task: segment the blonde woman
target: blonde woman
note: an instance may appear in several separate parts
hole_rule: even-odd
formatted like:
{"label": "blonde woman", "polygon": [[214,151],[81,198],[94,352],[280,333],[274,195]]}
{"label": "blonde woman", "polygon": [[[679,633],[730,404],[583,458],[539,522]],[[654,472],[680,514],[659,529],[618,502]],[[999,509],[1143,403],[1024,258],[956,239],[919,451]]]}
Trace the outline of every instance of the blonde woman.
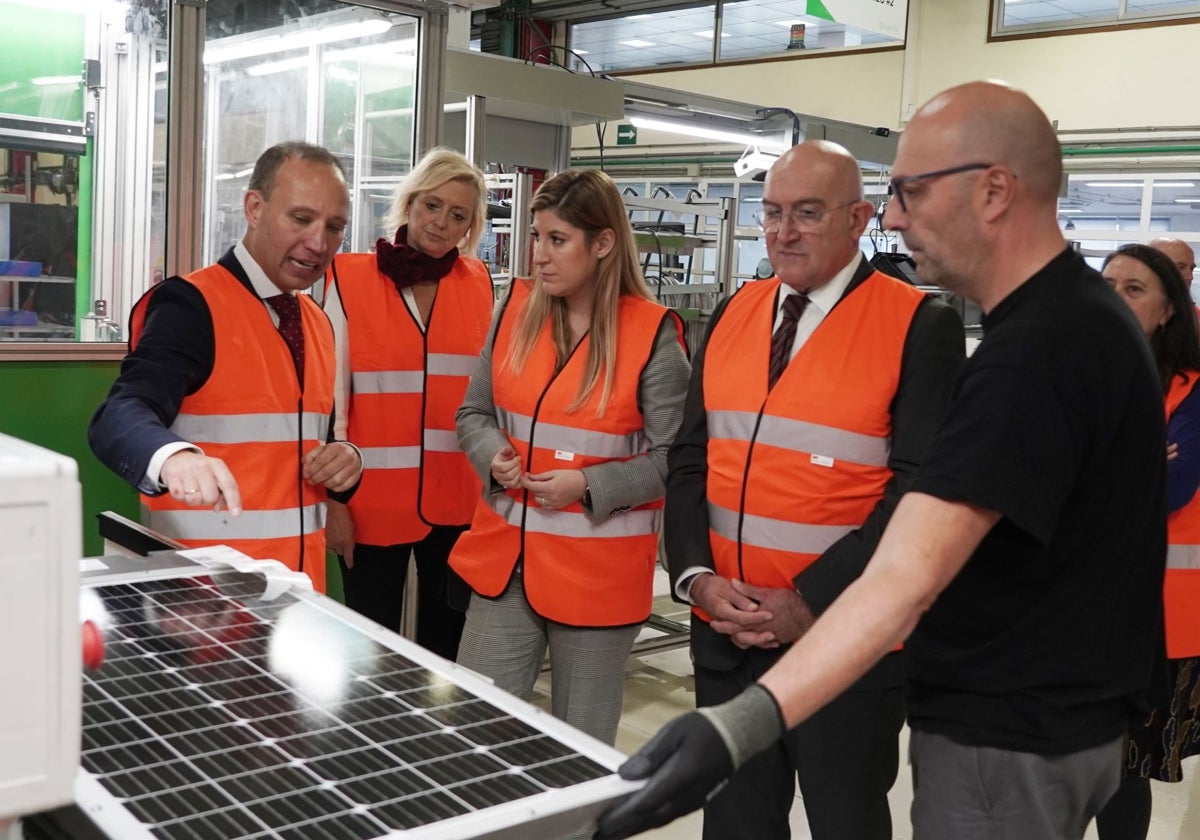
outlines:
{"label": "blonde woman", "polygon": [[448,590],[455,581],[446,568],[450,550],[469,522],[480,484],[457,445],[453,420],[487,332],[494,299],[489,271],[474,257],[486,217],[486,189],[480,171],[457,151],[436,148],[425,155],[397,189],[387,224],[397,228],[393,239],[379,239],[373,253],[338,255],[330,270],[325,309],[334,327],[338,364],[337,389],[339,410],[334,428],[363,451],[363,482],[349,504],[328,506],[327,544],[339,555],[347,605],[389,629],[398,630],[410,554],[416,558],[418,578],[417,643],[447,658],[455,658],[464,615],[448,604]]}
{"label": "blonde woman", "polygon": [[528,699],[549,647],[554,715],[612,745],[621,711],[624,666],[641,623],[648,617],[669,446],[680,424],[689,371],[677,316],[653,301],[641,275],[631,231],[617,187],[603,172],[567,171],[548,180],[533,198],[534,279],[515,281],[497,317],[457,418],[460,444],[486,485],[469,530],[455,547],[450,564],[473,589],[458,660],[520,697]]}

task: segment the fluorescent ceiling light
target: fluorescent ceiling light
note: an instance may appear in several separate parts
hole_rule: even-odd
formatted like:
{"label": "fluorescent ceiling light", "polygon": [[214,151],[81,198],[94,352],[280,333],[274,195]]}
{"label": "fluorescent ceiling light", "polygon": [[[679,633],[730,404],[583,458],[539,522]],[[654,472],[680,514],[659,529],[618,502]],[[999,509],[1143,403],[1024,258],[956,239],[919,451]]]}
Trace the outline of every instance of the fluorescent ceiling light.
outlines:
{"label": "fluorescent ceiling light", "polygon": [[309,60],[307,56],[300,56],[257,64],[245,69],[247,75],[257,77],[279,73],[302,68],[308,64]]}
{"label": "fluorescent ceiling light", "polygon": [[32,84],[39,86],[71,85],[82,84],[83,80],[82,76],[77,74],[72,76],[49,76],[35,77],[30,80]]}
{"label": "fluorescent ceiling light", "polygon": [[[707,30],[703,31],[692,32],[693,35],[711,40],[713,37],[713,30]],[[721,37],[724,38],[729,37],[728,33],[722,32]]]}
{"label": "fluorescent ceiling light", "polygon": [[1073,213],[1081,213],[1084,211],[1080,208],[1059,208],[1057,212],[1060,214]]}
{"label": "fluorescent ceiling light", "polygon": [[1200,204],[1200,198],[1177,198],[1173,200],[1175,203],[1188,204]]}
{"label": "fluorescent ceiling light", "polygon": [[368,19],[346,24],[307,29],[245,40],[221,46],[219,41],[205,48],[203,62],[207,65],[312,46],[380,34],[392,28],[392,21],[382,17],[373,17]]}
{"label": "fluorescent ceiling light", "polygon": [[326,72],[330,79],[346,82],[358,82],[358,74],[346,67],[339,65],[335,65],[328,68]]}
{"label": "fluorescent ceiling light", "polygon": [[[410,38],[379,44],[362,45],[338,50],[326,50],[322,55],[322,60],[325,64],[342,61],[363,61],[371,64],[410,69],[415,66],[415,57],[410,51],[415,49],[417,40]],[[309,60],[308,56],[298,56],[290,58],[265,62],[245,68],[247,75],[258,77],[287,71],[307,66]],[[329,73],[335,73],[332,67]]]}
{"label": "fluorescent ceiling light", "polygon": [[771,22],[775,25],[780,26],[785,28],[789,28],[794,25],[799,25],[803,24],[807,25],[806,21],[796,20],[780,20]]}
{"label": "fluorescent ceiling light", "polygon": [[642,48],[656,46],[655,43],[637,39],[631,39],[629,40],[625,40],[618,42],[624,45],[637,48]]}
{"label": "fluorescent ceiling light", "polygon": [[253,167],[247,167],[232,173],[223,173],[215,176],[215,180],[230,180],[247,177],[253,173]]}
{"label": "fluorescent ceiling light", "polygon": [[[1132,187],[1143,188],[1143,181],[1139,180],[1131,181],[1108,181],[1086,182],[1087,187],[1129,188]],[[1195,186],[1193,182],[1173,181],[1161,181],[1153,183],[1156,188],[1173,187],[1178,187],[1182,188]]]}
{"label": "fluorescent ceiling light", "polygon": [[786,148],[781,137],[772,142],[769,136],[760,135],[752,132],[729,129],[720,129],[679,121],[662,120],[635,116],[628,119],[636,127],[685,135],[695,138],[715,140],[729,143],[758,146],[765,151],[770,150],[782,151]]}
{"label": "fluorescent ceiling light", "polygon": [[88,12],[93,6],[94,0],[14,0],[19,5],[31,6],[40,11]]}
{"label": "fluorescent ceiling light", "polygon": [[573,52],[577,55],[586,55],[590,54],[590,51],[579,49],[574,49]]}

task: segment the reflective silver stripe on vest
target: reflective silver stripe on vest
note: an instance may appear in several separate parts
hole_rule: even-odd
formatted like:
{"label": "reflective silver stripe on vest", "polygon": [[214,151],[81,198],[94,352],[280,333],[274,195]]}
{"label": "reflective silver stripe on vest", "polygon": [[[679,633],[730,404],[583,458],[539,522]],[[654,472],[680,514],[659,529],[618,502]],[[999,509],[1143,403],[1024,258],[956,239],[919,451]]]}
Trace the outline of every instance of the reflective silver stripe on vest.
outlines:
{"label": "reflective silver stripe on vest", "polygon": [[475,355],[440,353],[430,353],[427,357],[427,370],[430,375],[455,376],[469,377],[479,364],[479,356]]}
{"label": "reflective silver stripe on vest", "polygon": [[[648,448],[647,440],[643,429],[627,435],[600,432],[555,424],[538,422],[536,432],[535,446],[545,449],[550,449],[608,459],[632,457],[646,452]],[[496,408],[499,425],[517,439],[529,442],[534,420],[529,416]]]}
{"label": "reflective silver stripe on vest", "polygon": [[[328,432],[329,416],[314,412],[306,412],[299,416],[295,412],[218,415],[201,415],[179,414],[170,429],[184,440],[198,444],[206,442],[228,444],[248,443],[289,442],[298,440],[302,435],[304,439],[325,441]],[[303,421],[303,429],[299,428],[301,416]]]}
{"label": "reflective silver stripe on vest", "polygon": [[416,446],[404,447],[359,447],[363,457],[363,465],[365,469],[391,469],[416,468],[420,467],[421,448]]}
{"label": "reflective silver stripe on vest", "polygon": [[[756,442],[798,452],[813,453],[858,464],[872,466],[886,466],[890,450],[890,439],[863,434],[798,420],[764,415],[755,438]],[[735,411],[712,411],[707,414],[709,437],[748,441],[754,433],[755,413]]]}
{"label": "reflective silver stripe on vest", "polygon": [[[183,540],[232,540],[289,538],[298,536],[297,531],[299,508],[276,510],[245,510],[237,517],[231,516],[228,511],[215,512],[205,509],[177,510],[151,510],[149,517],[149,527],[166,535]],[[325,526],[325,507],[323,503],[302,508],[303,533],[314,533]]]}
{"label": "reflective silver stripe on vest", "polygon": [[[419,371],[391,371],[357,372],[352,374],[352,390],[358,394],[407,394],[422,393],[424,386],[425,372]],[[430,375],[454,376],[469,377],[474,371],[480,359],[477,355],[430,353],[427,358],[427,370]]]}
{"label": "reflective silver stripe on vest", "polygon": [[1200,569],[1200,545],[1169,545],[1167,551],[1167,569]]}
{"label": "reflective silver stripe on vest", "polygon": [[525,520],[525,532],[576,538],[606,538],[637,537],[657,534],[659,528],[661,509],[633,510],[614,515],[602,524],[596,525],[584,513],[529,507],[505,494],[489,494],[489,503],[493,510],[513,527],[521,527],[522,512],[528,511]]}
{"label": "reflective silver stripe on vest", "polygon": [[[858,527],[851,525],[822,525],[795,523],[746,514],[743,520],[740,538],[742,544],[762,548],[808,554],[821,554],[838,540]],[[717,505],[710,501],[708,505],[709,523],[713,531],[725,538],[735,542],[739,540],[738,523],[739,513]]]}
{"label": "reflective silver stripe on vest", "polygon": [[459,452],[458,438],[455,430],[437,430],[425,429],[423,433],[424,448],[428,451],[437,452]]}
{"label": "reflective silver stripe on vest", "polygon": [[417,394],[423,392],[424,382],[424,375],[422,371],[378,371],[374,372],[354,372],[351,379],[352,391],[356,394]]}

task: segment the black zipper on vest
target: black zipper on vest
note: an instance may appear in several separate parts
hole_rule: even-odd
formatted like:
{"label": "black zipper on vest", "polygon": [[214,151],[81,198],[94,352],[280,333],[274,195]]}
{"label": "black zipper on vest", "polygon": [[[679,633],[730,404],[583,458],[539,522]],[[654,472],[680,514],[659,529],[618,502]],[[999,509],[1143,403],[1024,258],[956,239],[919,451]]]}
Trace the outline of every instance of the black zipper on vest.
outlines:
{"label": "black zipper on vest", "polygon": [[[559,375],[571,361],[587,334],[586,332],[576,344],[561,367],[556,368],[537,400],[531,420],[525,468],[527,472],[532,467],[535,433],[541,406],[550,389],[555,383]],[[521,544],[523,553],[525,534],[525,525],[528,508],[528,490],[523,488],[523,503],[521,529]]]}
{"label": "black zipper on vest", "polygon": [[[435,523],[430,522],[425,516],[423,509],[425,474],[425,459],[424,432],[427,424],[428,400],[429,333],[436,308],[438,295],[441,287],[440,282],[435,288],[434,299],[430,306],[428,319],[423,325],[417,322],[417,317],[412,318],[422,337],[422,350],[423,356],[420,423],[420,436],[418,478],[417,513],[420,520],[431,527],[436,527]],[[420,309],[413,292],[413,303],[419,313]],[[407,310],[407,301],[403,301]]]}
{"label": "black zipper on vest", "polygon": [[743,547],[742,534],[745,518],[746,497],[752,461],[755,451],[757,436],[765,410],[765,400],[757,414],[753,430],[747,445],[747,451],[746,464],[744,470],[739,504],[737,528],[737,556],[739,579],[745,580],[743,561]]}
{"label": "black zipper on vest", "polygon": [[[297,494],[299,553],[298,571],[304,572],[305,558],[304,507],[303,502],[304,488],[303,465],[304,452],[303,447],[304,443],[303,422],[304,411],[303,396],[298,399],[297,406],[298,432],[297,439],[297,453],[298,457],[297,464],[298,469],[297,474],[298,479],[296,489]],[[301,389],[303,394],[303,385]]]}

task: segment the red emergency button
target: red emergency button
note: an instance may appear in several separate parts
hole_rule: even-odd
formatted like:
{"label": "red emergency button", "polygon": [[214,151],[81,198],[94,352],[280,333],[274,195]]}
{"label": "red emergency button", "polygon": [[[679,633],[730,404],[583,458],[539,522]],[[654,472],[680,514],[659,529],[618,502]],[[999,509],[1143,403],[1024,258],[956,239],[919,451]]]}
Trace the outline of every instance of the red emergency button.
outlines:
{"label": "red emergency button", "polygon": [[82,658],[84,667],[93,670],[100,668],[104,660],[104,639],[99,627],[91,620],[86,620],[81,624],[82,640]]}

